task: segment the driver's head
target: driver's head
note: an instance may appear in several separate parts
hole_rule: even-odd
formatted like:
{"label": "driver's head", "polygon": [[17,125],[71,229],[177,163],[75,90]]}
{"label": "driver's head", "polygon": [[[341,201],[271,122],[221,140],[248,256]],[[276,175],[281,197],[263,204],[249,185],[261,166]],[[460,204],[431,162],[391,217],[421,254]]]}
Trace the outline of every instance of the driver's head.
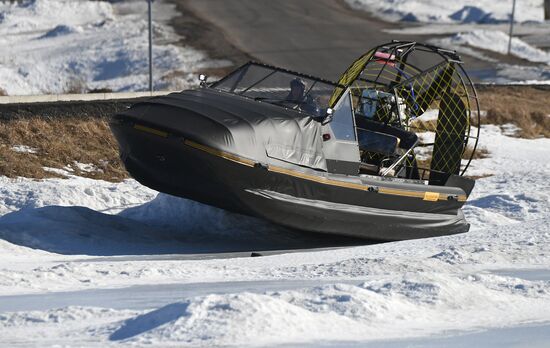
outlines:
{"label": "driver's head", "polygon": [[306,87],[304,82],[300,79],[298,78],[294,78],[290,83],[290,88],[289,99],[292,100],[297,101],[302,99],[304,94],[305,88]]}

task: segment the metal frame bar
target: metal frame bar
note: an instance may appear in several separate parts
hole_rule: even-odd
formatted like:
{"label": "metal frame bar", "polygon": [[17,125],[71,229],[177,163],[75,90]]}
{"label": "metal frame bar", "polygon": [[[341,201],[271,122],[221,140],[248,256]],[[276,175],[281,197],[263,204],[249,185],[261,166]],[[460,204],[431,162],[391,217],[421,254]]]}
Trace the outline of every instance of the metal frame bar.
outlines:
{"label": "metal frame bar", "polygon": [[385,176],[405,159],[413,150],[416,146],[418,144],[419,140],[417,139],[415,143],[415,144],[406,151],[397,161],[393,162],[393,163],[390,167],[386,168],[386,170],[379,175],[384,176]]}
{"label": "metal frame bar", "polygon": [[346,88],[348,87],[333,81],[321,78],[307,74],[298,72],[275,66],[254,61],[249,61],[234,70],[221,79],[212,83],[210,87],[214,88],[236,72],[246,67],[251,65],[258,66],[270,69],[277,71],[294,75],[308,79],[320,82],[334,86],[335,87]]}
{"label": "metal frame bar", "polygon": [[239,93],[236,94],[241,95],[242,95],[251,89],[256,86],[260,83],[264,81],[276,73],[276,71],[272,71],[265,76],[261,78],[257,81]]}

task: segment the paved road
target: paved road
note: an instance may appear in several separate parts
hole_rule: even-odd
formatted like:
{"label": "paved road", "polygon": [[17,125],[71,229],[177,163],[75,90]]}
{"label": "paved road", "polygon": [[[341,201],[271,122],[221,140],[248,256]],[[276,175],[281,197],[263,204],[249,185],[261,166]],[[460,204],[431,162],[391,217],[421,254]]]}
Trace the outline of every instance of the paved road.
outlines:
{"label": "paved road", "polygon": [[[340,0],[202,0],[179,0],[185,9],[217,29],[230,44],[261,61],[318,76],[336,80],[349,64],[372,46],[390,41],[394,39],[425,41],[427,37],[417,36],[408,36],[384,33],[383,29],[397,26],[373,18],[363,12],[351,10]],[[467,57],[466,62],[469,69],[484,71],[492,67],[487,63]],[[235,63],[242,63],[240,56]]]}
{"label": "paved road", "polygon": [[225,38],[237,47],[260,61],[336,80],[340,73],[355,59],[371,46],[389,41],[393,37],[380,31],[389,25],[369,19],[348,9],[338,1],[330,0],[253,0],[234,0],[230,1],[210,0],[188,0],[187,5],[197,16],[218,26],[224,33]]}

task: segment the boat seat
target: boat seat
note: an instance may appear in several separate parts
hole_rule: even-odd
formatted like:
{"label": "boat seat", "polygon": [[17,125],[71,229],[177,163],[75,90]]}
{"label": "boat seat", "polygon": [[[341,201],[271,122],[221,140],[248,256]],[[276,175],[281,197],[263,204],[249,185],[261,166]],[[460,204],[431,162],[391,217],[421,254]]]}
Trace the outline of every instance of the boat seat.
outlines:
{"label": "boat seat", "polygon": [[372,152],[385,155],[391,155],[395,154],[400,143],[400,139],[398,137],[384,133],[372,131],[360,128],[357,128],[358,143],[360,150],[365,151]]}
{"label": "boat seat", "polygon": [[367,163],[361,162],[360,165],[359,170],[360,168],[360,173],[365,174],[369,174],[378,175],[379,173],[380,167],[374,164]]}
{"label": "boat seat", "polygon": [[417,143],[418,137],[414,132],[410,132],[396,127],[372,120],[368,118],[364,115],[358,113],[357,112],[355,116],[356,126],[359,132],[360,129],[365,130],[372,131],[396,137],[400,140],[398,144],[399,148],[407,150],[412,147]]}
{"label": "boat seat", "polygon": [[375,175],[379,174],[380,167],[384,159],[393,157],[396,153],[400,142],[400,139],[394,136],[383,133],[357,128],[358,143],[361,157],[360,172],[362,173],[375,174]]}

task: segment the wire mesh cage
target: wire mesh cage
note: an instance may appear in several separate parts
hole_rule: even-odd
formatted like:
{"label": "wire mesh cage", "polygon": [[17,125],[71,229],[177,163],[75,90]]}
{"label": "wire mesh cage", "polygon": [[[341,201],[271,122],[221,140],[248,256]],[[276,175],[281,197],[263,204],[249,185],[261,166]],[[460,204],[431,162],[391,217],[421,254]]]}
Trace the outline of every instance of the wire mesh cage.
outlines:
{"label": "wire mesh cage", "polygon": [[361,130],[361,122],[373,122],[416,134],[417,140],[401,147],[400,153],[394,159],[379,151],[363,150],[362,157],[365,162],[375,163],[384,166],[384,160],[391,164],[394,171],[404,177],[430,180],[430,183],[443,184],[451,174],[464,175],[475,153],[479,137],[480,110],[476,91],[462,64],[458,55],[453,51],[414,42],[396,42],[375,47],[355,61],[341,77],[339,84],[345,87],[337,88],[332,96],[330,103],[335,103],[349,86],[353,95],[358,129]]}

